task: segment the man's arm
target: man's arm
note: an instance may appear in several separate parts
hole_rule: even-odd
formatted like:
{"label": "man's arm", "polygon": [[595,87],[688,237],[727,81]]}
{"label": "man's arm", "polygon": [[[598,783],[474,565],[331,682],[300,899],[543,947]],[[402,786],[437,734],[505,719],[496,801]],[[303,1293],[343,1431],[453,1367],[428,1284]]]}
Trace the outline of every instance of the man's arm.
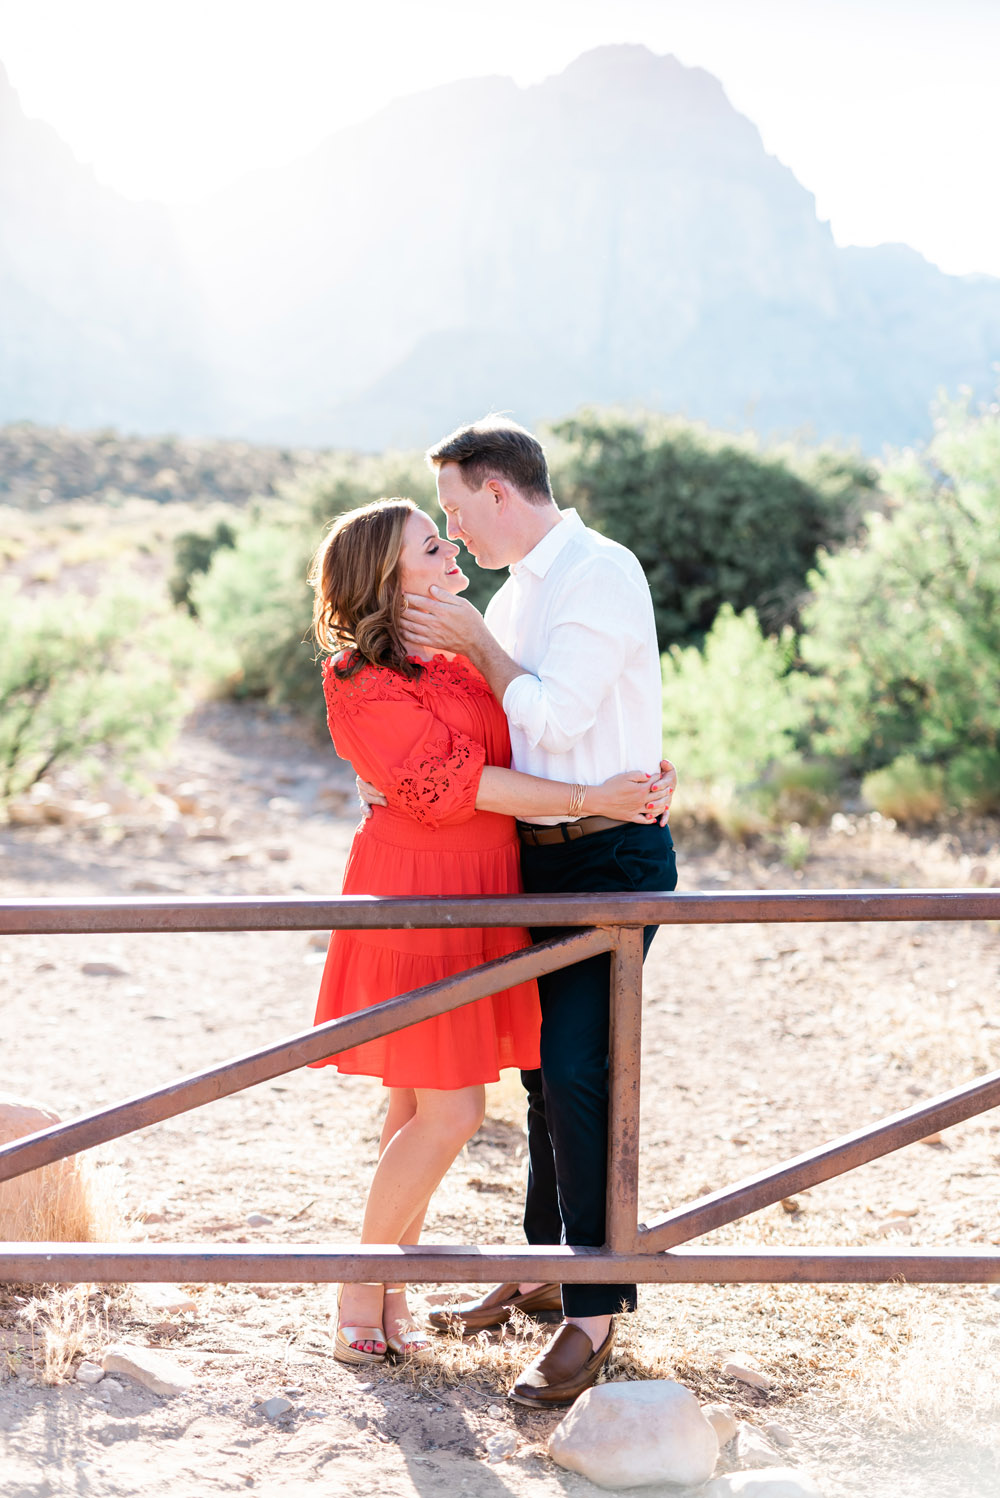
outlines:
{"label": "man's arm", "polygon": [[506,653],[489,630],[482,616],[470,603],[434,586],[431,591],[434,597],[406,595],[406,606],[402,621],[403,640],[409,650],[435,649],[451,651],[465,655],[487,680],[500,703],[511,681],[528,673]]}

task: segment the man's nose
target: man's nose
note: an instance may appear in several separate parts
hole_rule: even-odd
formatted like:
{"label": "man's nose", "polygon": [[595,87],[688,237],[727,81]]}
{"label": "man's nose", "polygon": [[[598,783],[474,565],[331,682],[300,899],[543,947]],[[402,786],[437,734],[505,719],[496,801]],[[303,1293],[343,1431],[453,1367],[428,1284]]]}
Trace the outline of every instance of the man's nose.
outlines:
{"label": "man's nose", "polygon": [[461,537],[462,533],[461,527],[456,517],[449,516],[447,520],[446,532],[449,539],[453,541]]}

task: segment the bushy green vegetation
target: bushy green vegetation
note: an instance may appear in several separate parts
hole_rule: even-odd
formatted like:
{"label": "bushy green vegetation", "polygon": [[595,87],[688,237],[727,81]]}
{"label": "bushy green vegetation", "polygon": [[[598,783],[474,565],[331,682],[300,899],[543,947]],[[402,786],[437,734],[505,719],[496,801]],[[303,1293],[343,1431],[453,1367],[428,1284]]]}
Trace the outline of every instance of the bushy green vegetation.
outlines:
{"label": "bushy green vegetation", "polygon": [[86,768],[98,753],[120,773],[169,741],[190,698],[187,690],[204,647],[194,627],[134,592],[114,591],[96,599],[64,595],[38,602],[7,588],[0,593],[0,632],[5,644],[0,659],[0,802],[25,791],[54,767],[69,764]]}
{"label": "bushy green vegetation", "polygon": [[[724,826],[729,805],[736,819],[752,825],[754,811],[770,822],[783,819],[813,779],[817,809],[830,802],[831,779],[859,783],[866,802],[885,815],[914,824],[933,822],[948,812],[1000,813],[1000,410],[974,413],[960,403],[942,411],[936,437],[925,455],[906,454],[889,465],[884,475],[885,508],[869,516],[863,537],[836,553],[824,554],[810,577],[811,593],[795,643],[788,632],[767,639],[752,614],[722,609],[700,652],[674,650],[665,661],[665,741],[693,789],[693,800]],[[795,820],[809,820],[806,804]]]}
{"label": "bushy green vegetation", "polygon": [[576,503],[589,523],[630,548],[641,561],[651,588],[661,648],[701,641],[725,603],[739,612],[751,607],[769,633],[795,622],[808,571],[815,564],[818,548],[839,545],[857,528],[862,511],[875,501],[877,477],[871,465],[825,448],[804,455],[788,450],[761,453],[752,441],[719,434],[678,419],[652,415],[639,417],[596,410],[583,412],[553,428],[562,445],[556,456],[557,493],[563,503]]}
{"label": "bushy green vegetation", "polygon": [[[909,455],[888,469],[884,480],[890,508],[872,519],[865,544],[823,559],[812,580],[813,598],[804,615],[803,660],[822,682],[815,740],[862,773],[899,765],[894,780],[901,787],[922,766],[924,785],[936,780],[931,767],[941,771],[943,799],[956,809],[1000,810],[1000,416],[995,410],[975,416],[962,404],[943,411],[936,436],[924,458]],[[884,777],[868,788],[889,784]]]}

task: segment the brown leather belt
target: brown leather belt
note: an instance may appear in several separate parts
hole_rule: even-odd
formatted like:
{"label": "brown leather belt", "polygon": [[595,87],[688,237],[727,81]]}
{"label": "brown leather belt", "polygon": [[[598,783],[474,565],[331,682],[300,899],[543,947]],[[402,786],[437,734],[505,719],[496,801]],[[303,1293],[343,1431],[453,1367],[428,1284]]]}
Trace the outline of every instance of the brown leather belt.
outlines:
{"label": "brown leather belt", "polygon": [[541,846],[565,842],[570,842],[597,832],[628,825],[624,822],[599,816],[588,816],[572,822],[561,823],[551,826],[539,826],[519,821],[515,824],[521,841],[533,846]]}

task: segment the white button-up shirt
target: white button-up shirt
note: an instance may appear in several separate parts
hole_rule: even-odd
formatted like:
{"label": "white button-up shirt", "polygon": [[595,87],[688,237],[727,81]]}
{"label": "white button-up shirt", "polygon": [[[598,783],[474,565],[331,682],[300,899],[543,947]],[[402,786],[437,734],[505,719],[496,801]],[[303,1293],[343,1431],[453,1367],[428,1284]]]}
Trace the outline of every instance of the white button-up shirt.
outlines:
{"label": "white button-up shirt", "polygon": [[[502,647],[527,673],[509,683],[502,702],[510,724],[513,769],[569,783],[597,784],[624,770],[658,771],[661,750],[662,678],[650,590],[639,562],[628,549],[584,526],[575,510],[561,511],[561,519],[523,559],[510,567],[510,576],[485,610],[486,623]],[[569,818],[537,817],[532,821],[550,825]]]}

